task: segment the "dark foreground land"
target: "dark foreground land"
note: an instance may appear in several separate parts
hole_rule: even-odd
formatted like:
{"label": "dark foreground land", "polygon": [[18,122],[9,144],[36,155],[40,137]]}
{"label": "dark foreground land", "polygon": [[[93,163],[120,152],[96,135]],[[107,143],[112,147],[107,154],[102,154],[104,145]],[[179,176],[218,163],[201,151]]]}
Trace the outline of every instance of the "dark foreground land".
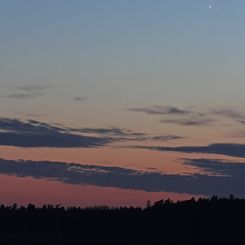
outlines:
{"label": "dark foreground land", "polygon": [[216,197],[209,199],[204,199],[184,201],[174,203],[169,200],[156,202],[152,207],[149,202],[146,208],[118,208],[98,207],[81,209],[76,207],[64,208],[59,206],[45,205],[41,209],[29,204],[27,207],[18,207],[14,205],[10,207],[0,206],[0,244],[73,244],[160,244],[173,245],[177,244],[220,245],[232,244],[236,245],[245,244],[245,200],[233,198],[232,196],[228,199],[220,199]]}

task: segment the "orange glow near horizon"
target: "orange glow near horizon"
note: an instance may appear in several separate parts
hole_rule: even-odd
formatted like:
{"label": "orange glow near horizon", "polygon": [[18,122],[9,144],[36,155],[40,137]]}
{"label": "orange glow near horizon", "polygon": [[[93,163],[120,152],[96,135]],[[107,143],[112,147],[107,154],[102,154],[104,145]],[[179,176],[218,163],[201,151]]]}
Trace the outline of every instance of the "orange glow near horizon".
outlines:
{"label": "orange glow near horizon", "polygon": [[74,206],[74,205],[83,207],[99,205],[118,206],[138,206],[145,207],[147,200],[154,202],[159,200],[169,198],[174,201],[188,199],[192,198],[194,195],[187,194],[160,192],[147,192],[143,191],[122,189],[107,187],[102,187],[87,185],[77,185],[65,184],[55,181],[50,181],[25,177],[24,178],[4,175],[1,175],[0,196],[0,204],[11,205],[15,203],[19,205],[26,205],[30,203],[40,206],[46,204],[60,204],[64,206]]}
{"label": "orange glow near horizon", "polygon": [[205,158],[238,162],[244,163],[244,158],[226,156],[214,154],[191,153],[171,152],[165,152],[153,151],[142,149],[114,148],[109,147],[95,148],[72,148],[70,149],[66,148],[62,149],[56,148],[27,148],[9,147],[1,146],[0,149],[1,152],[0,157],[4,159],[17,160],[21,159],[26,160],[42,161],[43,160],[72,163],[108,166],[115,166],[145,171],[154,170],[162,171],[168,173],[194,173],[199,172],[194,168],[183,164],[181,159],[188,158],[196,159],[199,158]]}

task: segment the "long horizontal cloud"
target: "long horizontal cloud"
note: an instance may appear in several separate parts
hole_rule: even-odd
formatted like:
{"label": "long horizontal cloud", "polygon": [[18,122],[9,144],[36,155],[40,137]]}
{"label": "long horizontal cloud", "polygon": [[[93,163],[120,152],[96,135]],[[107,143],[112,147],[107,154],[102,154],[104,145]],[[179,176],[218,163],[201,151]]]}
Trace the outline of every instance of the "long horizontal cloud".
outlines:
{"label": "long horizontal cloud", "polygon": [[184,118],[180,119],[164,119],[159,121],[163,123],[174,124],[184,126],[205,126],[210,125],[210,123],[214,121],[214,120],[206,118]]}
{"label": "long horizontal cloud", "polygon": [[117,140],[118,141],[167,141],[180,139],[184,138],[181,136],[167,134],[165,135],[150,135],[145,133],[139,132],[135,132],[131,130],[127,129],[120,128],[114,127],[110,127],[112,128],[66,128],[71,132],[73,132],[99,135],[100,136],[107,136]]}
{"label": "long horizontal cloud", "polygon": [[187,109],[179,108],[172,106],[163,106],[155,105],[157,106],[129,108],[130,111],[144,113],[150,115],[162,116],[164,118],[159,122],[165,123],[169,123],[178,125],[183,126],[204,126],[209,125],[213,122],[217,121],[220,119],[230,119],[237,123],[244,124],[245,120],[245,114],[238,110],[229,108],[203,109]]}
{"label": "long horizontal cloud", "polygon": [[114,127],[110,127],[112,128],[68,128],[68,130],[75,132],[87,133],[102,134],[106,135],[121,136],[143,136],[146,134],[142,133],[137,133],[130,131],[132,130],[118,128]]}
{"label": "long horizontal cloud", "polygon": [[150,135],[143,133],[134,132],[128,129],[112,128],[71,128],[59,126],[55,126],[50,124],[39,122],[34,120],[22,121],[16,119],[0,118],[0,145],[27,147],[57,147],[61,148],[80,147],[94,147],[103,146],[112,143],[124,141],[166,141],[179,139],[183,137],[173,135]]}
{"label": "long horizontal cloud", "polygon": [[34,98],[41,95],[43,91],[54,87],[49,86],[31,85],[25,85],[23,86],[2,86],[5,88],[11,89],[11,91],[14,90],[14,92],[9,93],[11,94],[6,95],[7,98],[20,99],[29,99]]}
{"label": "long horizontal cloud", "polygon": [[133,148],[142,148],[150,150],[163,151],[175,152],[192,153],[198,153],[215,154],[231,156],[236,157],[245,157],[245,144],[234,144],[230,143],[230,144],[221,143],[219,144],[212,144],[205,146],[189,146],[173,147],[143,146],[137,146]]}
{"label": "long horizontal cloud", "polygon": [[220,109],[211,109],[209,112],[215,115],[220,116],[226,118],[234,119],[234,120],[239,122],[241,120],[245,120],[245,115],[242,113],[233,109],[226,108],[222,108]]}
{"label": "long horizontal cloud", "polygon": [[184,159],[185,163],[193,166],[218,172],[222,172],[222,175],[199,174],[189,175],[167,174],[159,172],[144,172],[126,168],[114,167],[107,167],[92,165],[84,165],[69,163],[42,161],[27,161],[19,160],[19,161],[0,159],[0,174],[11,175],[22,177],[31,177],[40,179],[53,180],[59,181],[64,183],[80,185],[87,184],[105,187],[114,187],[126,189],[132,189],[148,191],[160,191],[186,193],[204,195],[213,195],[226,196],[232,194],[241,197],[245,197],[245,191],[244,187],[245,183],[245,164],[241,163],[234,163],[204,159],[195,160],[189,159]]}
{"label": "long horizontal cloud", "polygon": [[41,91],[46,89],[53,88],[52,86],[48,86],[34,85],[25,85],[21,86],[12,86],[11,88],[22,91],[29,92],[34,92]]}
{"label": "long horizontal cloud", "polygon": [[36,121],[30,120],[26,123],[16,119],[12,119],[0,118],[0,145],[14,146],[23,147],[57,147],[61,148],[80,147],[93,147],[102,146],[112,142],[113,140],[109,138],[103,137],[97,137],[81,135],[73,134],[64,130],[63,128],[56,127],[45,123],[41,123]]}
{"label": "long horizontal cloud", "polygon": [[7,98],[20,99],[27,99],[34,98],[41,95],[39,94],[41,93],[13,93],[15,94],[10,94],[6,96]]}
{"label": "long horizontal cloud", "polygon": [[192,113],[190,112],[192,111],[180,109],[176,107],[164,106],[151,106],[153,107],[149,107],[143,108],[145,107],[135,108],[129,108],[128,110],[137,112],[141,112],[152,115],[184,115]]}
{"label": "long horizontal cloud", "polygon": [[245,180],[245,163],[227,161],[227,160],[207,159],[203,158],[205,159],[181,159],[183,160],[185,164],[193,166],[212,174],[217,176],[218,175],[236,178],[244,178]]}

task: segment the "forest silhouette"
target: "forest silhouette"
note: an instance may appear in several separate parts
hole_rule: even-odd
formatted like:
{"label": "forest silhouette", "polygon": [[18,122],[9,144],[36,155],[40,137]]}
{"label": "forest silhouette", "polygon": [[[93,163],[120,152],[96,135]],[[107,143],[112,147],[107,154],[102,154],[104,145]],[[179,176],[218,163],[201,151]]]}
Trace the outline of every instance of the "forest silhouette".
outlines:
{"label": "forest silhouette", "polygon": [[0,244],[100,244],[102,243],[107,244],[111,242],[118,244],[151,244],[161,240],[163,244],[198,244],[240,244],[244,244],[245,199],[238,199],[231,195],[229,198],[218,198],[216,195],[209,199],[203,198],[174,202],[169,199],[158,201],[152,204],[148,201],[145,208],[137,207],[121,207],[115,208],[104,206],[97,206],[85,208],[75,207],[63,207],[59,205],[45,205],[40,207],[30,204],[26,207],[14,205],[10,206],[0,205]]}

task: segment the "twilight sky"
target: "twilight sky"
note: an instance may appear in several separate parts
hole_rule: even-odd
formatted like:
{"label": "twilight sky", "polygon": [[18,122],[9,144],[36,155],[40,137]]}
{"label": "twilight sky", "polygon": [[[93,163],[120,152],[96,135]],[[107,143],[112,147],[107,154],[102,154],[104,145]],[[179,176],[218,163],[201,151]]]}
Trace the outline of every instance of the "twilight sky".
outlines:
{"label": "twilight sky", "polygon": [[0,174],[0,202],[37,203],[49,202],[67,205],[144,205],[148,199],[155,200],[162,198],[184,199],[193,196],[225,195],[234,194],[245,198],[243,170],[245,173],[245,96],[245,71],[244,67],[245,53],[244,42],[245,4],[244,0],[102,0],[24,0],[0,0]]}

